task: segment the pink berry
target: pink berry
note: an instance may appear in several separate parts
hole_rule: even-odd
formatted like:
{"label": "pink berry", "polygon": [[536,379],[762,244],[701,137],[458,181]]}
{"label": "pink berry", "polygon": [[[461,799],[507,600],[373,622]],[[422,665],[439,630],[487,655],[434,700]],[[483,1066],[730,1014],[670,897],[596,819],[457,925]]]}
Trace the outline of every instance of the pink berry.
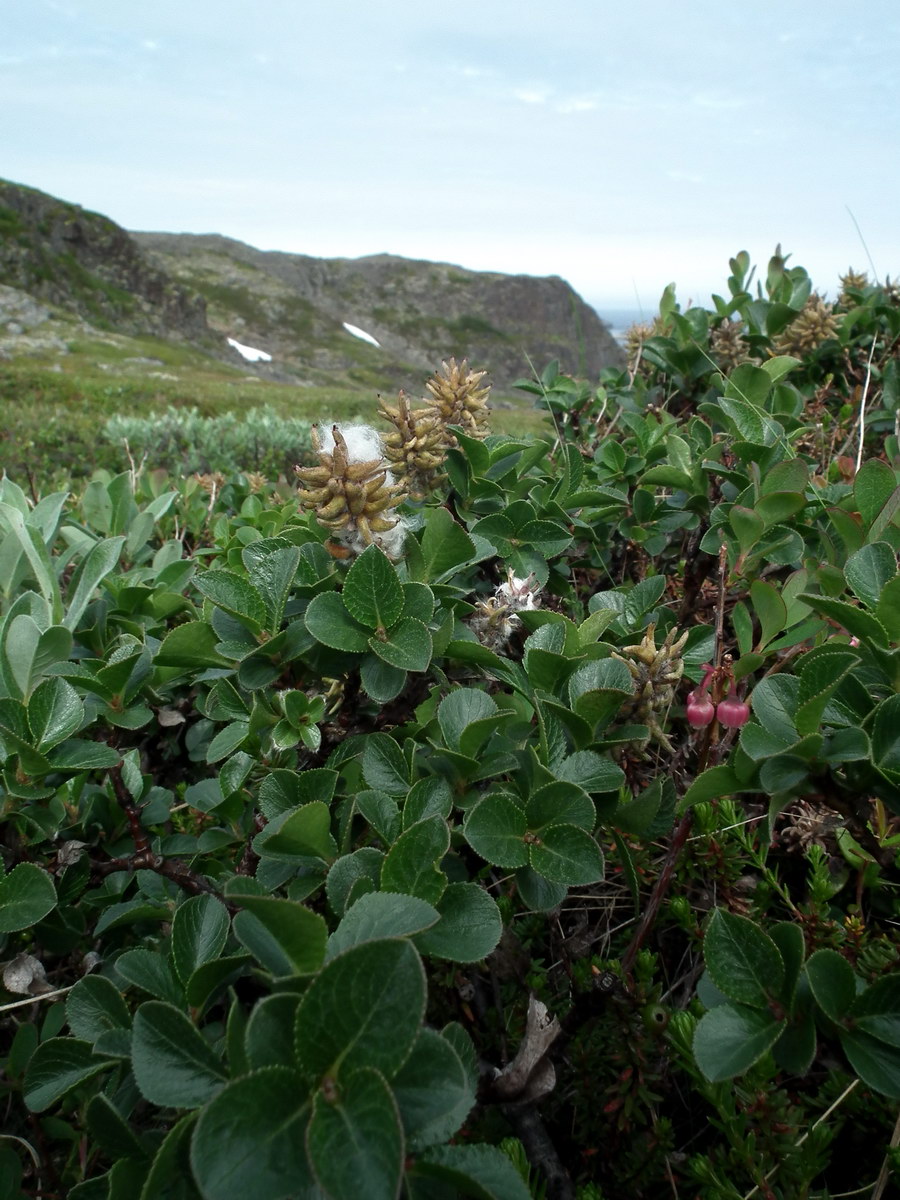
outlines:
{"label": "pink berry", "polygon": [[750,710],[747,704],[735,698],[729,698],[719,702],[716,711],[718,722],[728,728],[740,728],[749,720]]}
{"label": "pink berry", "polygon": [[686,714],[689,724],[695,728],[699,728],[709,725],[713,719],[715,711],[712,702],[706,695],[693,692],[688,697],[686,708]]}

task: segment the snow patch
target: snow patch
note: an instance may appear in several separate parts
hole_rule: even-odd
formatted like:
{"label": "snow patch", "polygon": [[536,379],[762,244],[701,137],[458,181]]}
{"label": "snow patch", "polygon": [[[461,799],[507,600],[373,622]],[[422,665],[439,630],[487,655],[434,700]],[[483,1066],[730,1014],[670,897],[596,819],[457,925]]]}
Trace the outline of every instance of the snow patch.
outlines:
{"label": "snow patch", "polygon": [[227,338],[228,344],[235,348],[244,359],[251,362],[257,362],[261,361],[266,362],[272,361],[272,355],[262,350],[245,345],[234,339],[229,337]]}
{"label": "snow patch", "polygon": [[343,328],[348,331],[352,335],[373,345],[380,348],[380,343],[370,334],[358,327],[347,322],[343,322]]}

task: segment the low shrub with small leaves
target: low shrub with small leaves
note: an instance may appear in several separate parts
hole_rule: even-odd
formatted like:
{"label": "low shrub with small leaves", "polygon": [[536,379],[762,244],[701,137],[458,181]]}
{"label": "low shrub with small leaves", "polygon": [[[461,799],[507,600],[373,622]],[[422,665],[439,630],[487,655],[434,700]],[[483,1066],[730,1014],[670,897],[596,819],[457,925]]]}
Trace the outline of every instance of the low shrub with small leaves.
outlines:
{"label": "low shrub with small leaves", "polygon": [[[754,299],[742,254],[716,311],[679,309],[672,289],[630,370],[592,385],[568,379],[553,364],[529,388],[554,419],[543,439],[491,435],[487,380],[466,363],[446,362],[419,399],[372,405],[373,427],[322,422],[292,483],[206,470],[182,477],[134,460],[133,469],[53,492],[0,481],[0,765],[4,805],[0,913],[5,1134],[0,1146],[0,1195],[227,1200],[444,1198],[815,1197],[896,1187],[900,1044],[897,858],[900,841],[900,502],[896,384],[900,305],[893,290],[852,279],[827,314],[825,342],[785,355],[779,337],[806,313],[812,285],[778,255]],[[726,322],[732,352],[716,351],[715,334]]]}

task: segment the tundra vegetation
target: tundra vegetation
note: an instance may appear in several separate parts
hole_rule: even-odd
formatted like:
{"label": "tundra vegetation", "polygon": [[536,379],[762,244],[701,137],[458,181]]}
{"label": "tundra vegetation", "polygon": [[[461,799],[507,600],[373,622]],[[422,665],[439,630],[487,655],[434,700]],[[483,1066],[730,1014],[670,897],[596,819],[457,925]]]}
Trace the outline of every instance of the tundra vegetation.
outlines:
{"label": "tundra vegetation", "polygon": [[900,293],[850,271],[832,303],[777,252],[758,284],[743,252],[711,309],[680,306],[670,287],[651,326],[631,331],[629,368],[581,382],[552,365],[520,386],[548,420],[538,437],[492,433],[487,378],[464,363],[446,362],[419,397],[372,400],[369,428],[321,420],[295,475],[248,469],[239,446],[204,434],[202,474],[174,475],[132,458],[74,482],[5,476],[0,484],[0,766],[4,778],[0,923],[3,1123],[0,1195],[84,1200],[277,1200],[725,1198],[885,1196],[900,1182],[900,969],[897,855],[900,847]]}

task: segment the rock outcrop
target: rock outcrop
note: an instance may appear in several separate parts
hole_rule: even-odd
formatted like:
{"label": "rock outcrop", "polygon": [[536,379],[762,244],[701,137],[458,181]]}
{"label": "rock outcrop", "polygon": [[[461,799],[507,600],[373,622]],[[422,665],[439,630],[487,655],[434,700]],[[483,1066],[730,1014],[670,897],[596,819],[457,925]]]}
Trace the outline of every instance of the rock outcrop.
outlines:
{"label": "rock outcrop", "polygon": [[[133,236],[169,274],[206,296],[211,325],[272,354],[276,362],[315,368],[396,373],[407,380],[410,366],[427,374],[451,354],[489,368],[496,387],[502,389],[530,371],[529,361],[541,370],[551,358],[558,358],[564,370],[593,378],[605,366],[624,364],[622,351],[597,313],[562,279],[464,270],[456,266],[383,254],[354,259],[322,258],[257,249],[218,235],[138,233]],[[345,323],[365,331],[379,343],[377,348],[348,334]]]}

